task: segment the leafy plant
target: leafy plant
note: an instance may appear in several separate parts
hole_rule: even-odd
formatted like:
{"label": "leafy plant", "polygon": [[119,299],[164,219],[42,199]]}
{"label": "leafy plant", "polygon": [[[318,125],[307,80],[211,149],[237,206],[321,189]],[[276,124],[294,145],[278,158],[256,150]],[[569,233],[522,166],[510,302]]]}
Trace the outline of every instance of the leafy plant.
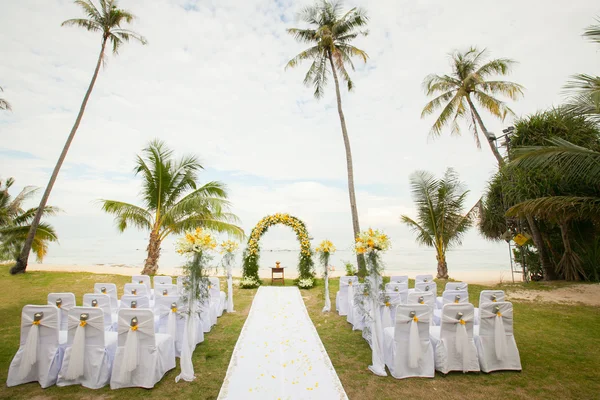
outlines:
{"label": "leafy plant", "polygon": [[347,261],[343,261],[345,268],[346,272],[346,276],[353,276],[357,274],[357,270],[356,268],[351,262]]}

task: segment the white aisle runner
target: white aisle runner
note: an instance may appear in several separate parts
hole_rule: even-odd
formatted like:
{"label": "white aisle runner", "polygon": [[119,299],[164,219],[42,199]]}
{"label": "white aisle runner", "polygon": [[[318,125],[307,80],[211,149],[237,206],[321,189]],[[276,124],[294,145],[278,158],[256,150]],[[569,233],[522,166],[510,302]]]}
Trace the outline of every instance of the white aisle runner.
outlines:
{"label": "white aisle runner", "polygon": [[346,394],[309,316],[298,287],[260,287],[254,299],[250,312],[239,337],[232,356],[225,379],[218,398],[234,400],[249,399],[329,399],[348,399]]}

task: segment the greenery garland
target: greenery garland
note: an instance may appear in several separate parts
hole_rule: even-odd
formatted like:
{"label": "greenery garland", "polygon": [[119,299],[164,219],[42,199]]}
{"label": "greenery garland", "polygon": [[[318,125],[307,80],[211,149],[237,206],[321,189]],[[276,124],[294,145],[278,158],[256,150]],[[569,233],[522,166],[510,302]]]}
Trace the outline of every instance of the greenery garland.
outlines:
{"label": "greenery garland", "polygon": [[[251,232],[246,248],[243,253],[243,278],[250,280],[256,281],[258,286],[261,282],[258,274],[260,254],[260,247],[259,243],[260,239],[268,230],[272,225],[283,224],[293,229],[300,244],[300,249],[298,267],[299,277],[296,281],[297,284],[301,281],[303,289],[314,286],[315,279],[314,263],[312,258],[313,254],[308,233],[305,224],[297,218],[285,213],[278,213],[276,214],[267,216],[258,222]],[[310,282],[310,285],[306,285]]]}

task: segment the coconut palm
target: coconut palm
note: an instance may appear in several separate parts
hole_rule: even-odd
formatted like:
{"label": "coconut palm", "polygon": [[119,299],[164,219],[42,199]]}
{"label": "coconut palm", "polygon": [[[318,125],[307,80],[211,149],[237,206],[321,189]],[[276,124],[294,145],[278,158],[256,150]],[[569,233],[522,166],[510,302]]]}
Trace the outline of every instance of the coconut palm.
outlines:
{"label": "coconut palm", "polygon": [[[0,261],[6,261],[13,260],[17,257],[30,229],[30,224],[37,210],[36,208],[26,209],[23,208],[23,203],[29,199],[36,193],[38,189],[31,187],[26,187],[14,198],[9,194],[9,190],[14,183],[14,179],[10,178],[2,182],[0,180]],[[49,242],[56,242],[58,239],[53,227],[47,223],[41,222],[34,238],[32,245],[33,250],[36,255],[38,260],[42,261],[47,252]],[[47,216],[56,214],[58,210],[55,208],[47,206],[42,214]]]}
{"label": "coconut palm", "polygon": [[456,51],[450,55],[452,71],[450,75],[442,75],[430,74],[424,79],[423,86],[428,96],[437,95],[422,110],[422,118],[434,113],[438,109],[443,108],[430,132],[430,136],[439,137],[445,125],[451,125],[451,134],[460,134],[459,120],[463,119],[467,120],[473,133],[477,148],[481,147],[477,126],[479,126],[500,166],[504,165],[504,159],[500,154],[495,144],[495,137],[485,126],[474,101],[493,116],[503,120],[507,114],[514,114],[506,104],[495,96],[503,95],[513,100],[518,99],[523,93],[523,86],[512,82],[499,80],[489,80],[494,75],[507,75],[516,61],[504,58],[486,61],[486,49],[481,51],[474,47],[463,53]]}
{"label": "coconut palm", "polygon": [[582,115],[595,122],[600,122],[600,76],[593,76],[585,74],[578,74],[571,77],[571,79],[565,86],[565,94],[567,95],[566,104],[562,107],[567,111],[571,112],[577,115]]}
{"label": "coconut palm", "polygon": [[[0,110],[6,110],[11,111],[12,109],[10,103],[4,99],[0,98]],[[1,86],[0,88],[0,92],[3,92],[3,88]]]}
{"label": "coconut palm", "polygon": [[177,234],[199,227],[205,228],[219,232],[225,232],[242,239],[244,234],[241,228],[233,224],[238,221],[236,216],[227,212],[229,204],[226,199],[228,195],[225,185],[219,182],[211,182],[199,187],[197,183],[197,172],[203,168],[195,156],[185,156],[178,160],[173,159],[173,153],[162,141],[154,140],[143,151],[143,156],[137,156],[135,173],[143,178],[143,188],[142,193],[143,205],[139,206],[115,200],[101,200],[103,210],[114,216],[118,229],[122,232],[131,226],[150,231],[149,242],[147,249],[147,256],[142,274],[155,274],[157,270],[161,244],[167,236],[173,233]]}
{"label": "coconut palm", "polygon": [[465,200],[469,192],[459,180],[457,174],[449,167],[442,179],[437,179],[430,173],[426,171],[416,171],[411,175],[410,180],[412,195],[417,208],[417,217],[416,221],[405,214],[401,216],[401,220],[417,234],[416,241],[421,244],[435,248],[437,264],[437,279],[448,279],[448,270],[446,258],[446,252],[448,248],[461,244],[462,237],[471,225],[477,209],[478,204],[465,214],[463,214]]}
{"label": "coconut palm", "polygon": [[[314,87],[314,96],[318,99],[323,98],[325,87],[328,82],[329,74],[333,75],[337,102],[337,106],[345,148],[347,165],[348,185],[354,235],[356,238],[360,231],[354,184],[354,178],[351,147],[342,106],[338,74],[346,84],[349,91],[353,90],[353,83],[347,69],[348,65],[354,71],[353,57],[357,57],[365,63],[368,57],[366,53],[351,44],[353,40],[360,36],[366,36],[368,31],[360,30],[367,25],[368,18],[366,12],[359,8],[353,8],[346,12],[342,12],[342,3],[323,0],[303,9],[298,16],[311,27],[307,29],[291,28],[286,31],[299,42],[312,45],[307,49],[301,52],[287,63],[286,69],[298,66],[302,61],[311,60],[311,65],[304,79],[305,85]],[[364,259],[358,254],[357,259],[360,273],[364,274]]]}
{"label": "coconut palm", "polygon": [[83,19],[70,19],[63,22],[61,26],[74,26],[83,28],[88,31],[101,34],[101,47],[95,69],[74,124],[61,153],[41,200],[36,214],[31,224],[31,229],[15,265],[11,270],[12,274],[25,272],[30,251],[37,227],[41,218],[41,214],[46,204],[61,167],[77,130],[80,124],[88,101],[97,78],[99,70],[105,59],[105,47],[110,43],[114,55],[116,55],[123,44],[133,39],[146,44],[145,38],[130,30],[122,28],[123,23],[131,23],[135,16],[129,12],[117,7],[117,0],[99,0],[99,8],[90,0],[76,0],[75,3],[80,6],[89,18]]}

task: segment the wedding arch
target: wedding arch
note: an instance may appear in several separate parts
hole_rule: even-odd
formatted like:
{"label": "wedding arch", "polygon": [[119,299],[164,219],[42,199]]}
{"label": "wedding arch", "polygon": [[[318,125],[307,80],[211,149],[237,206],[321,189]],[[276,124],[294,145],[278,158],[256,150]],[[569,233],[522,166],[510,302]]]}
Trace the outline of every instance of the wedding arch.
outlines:
{"label": "wedding arch", "polygon": [[264,217],[257,224],[251,232],[246,248],[243,254],[243,274],[244,278],[248,277],[261,281],[258,274],[260,254],[260,247],[259,243],[260,239],[268,230],[273,225],[281,224],[289,227],[293,229],[300,244],[300,249],[298,267],[298,273],[299,279],[309,279],[314,280],[315,275],[314,268],[314,263],[312,258],[313,252],[311,248],[310,239],[305,225],[300,219],[285,213],[278,213]]}

